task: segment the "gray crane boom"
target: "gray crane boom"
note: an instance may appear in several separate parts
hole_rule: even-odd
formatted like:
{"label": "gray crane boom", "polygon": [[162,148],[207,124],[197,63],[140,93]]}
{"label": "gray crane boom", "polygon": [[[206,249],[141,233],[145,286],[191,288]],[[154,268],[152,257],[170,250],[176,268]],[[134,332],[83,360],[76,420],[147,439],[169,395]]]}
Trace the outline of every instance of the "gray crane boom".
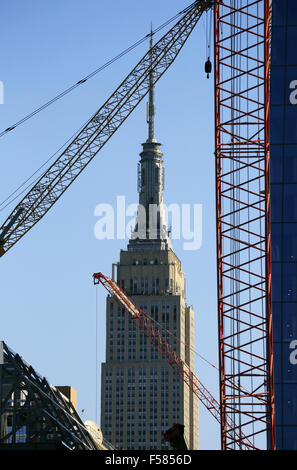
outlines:
{"label": "gray crane boom", "polygon": [[[144,97],[170,66],[176,58],[204,11],[210,9],[213,2],[209,0],[198,0],[184,10],[184,14],[181,18],[144,56],[104,104],[91,118],[84,127],[57,159],[45,172],[14,209],[0,228],[0,256],[2,256],[30,230],[49,210],[107,142],[137,106]],[[153,80],[150,79],[150,72],[153,68]]]}

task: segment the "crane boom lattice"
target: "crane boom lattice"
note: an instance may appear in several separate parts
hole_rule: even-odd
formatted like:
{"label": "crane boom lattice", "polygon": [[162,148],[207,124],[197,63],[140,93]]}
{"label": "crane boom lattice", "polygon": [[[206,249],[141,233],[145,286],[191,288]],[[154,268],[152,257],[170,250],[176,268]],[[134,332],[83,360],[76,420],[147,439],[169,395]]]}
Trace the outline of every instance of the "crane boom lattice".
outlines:
{"label": "crane boom lattice", "polygon": [[[84,127],[58,158],[41,177],[14,209],[0,229],[0,257],[4,254],[40,220],[55,203],[118,129],[169,67],[176,58],[204,11],[211,7],[212,2],[208,0],[200,0],[192,4],[181,18],[144,56],[105,103],[92,117]],[[150,72],[153,68],[153,80],[150,79]]]}
{"label": "crane boom lattice", "polygon": [[[124,310],[128,314],[131,319],[155,347],[159,351],[162,356],[174,370],[193,392],[206,408],[220,424],[221,418],[220,406],[218,402],[206,388],[187,364],[176,352],[163,336],[159,329],[155,327],[150,317],[135,304],[132,300],[118,285],[113,279],[107,277],[101,273],[93,274],[94,284],[102,284],[108,292]],[[231,430],[230,439],[233,439],[235,434],[237,440],[241,439],[242,448],[249,450],[254,450],[255,448],[250,440],[243,435],[239,436],[234,428],[236,427],[231,417],[227,417],[228,423]]]}

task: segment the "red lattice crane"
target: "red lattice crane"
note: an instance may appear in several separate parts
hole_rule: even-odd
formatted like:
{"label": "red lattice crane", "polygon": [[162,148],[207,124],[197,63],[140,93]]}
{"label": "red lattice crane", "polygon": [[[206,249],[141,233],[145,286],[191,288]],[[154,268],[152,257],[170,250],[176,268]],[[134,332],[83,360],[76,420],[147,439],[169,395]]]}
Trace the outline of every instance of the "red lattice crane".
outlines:
{"label": "red lattice crane", "polygon": [[275,449],[275,421],[273,355],[271,277],[270,194],[269,80],[270,76],[270,0],[225,0],[215,2],[214,9],[215,99],[215,155],[216,187],[218,313],[221,420],[221,435],[222,449],[240,449],[240,440],[230,438],[231,429],[227,417],[232,415],[238,434],[246,434],[257,447]]}
{"label": "red lattice crane", "polygon": [[[154,326],[149,315],[139,308],[125,292],[118,285],[113,279],[107,277],[101,273],[93,274],[94,284],[102,284],[107,291],[124,310],[131,319],[155,347],[174,370],[187,385],[217,421],[221,423],[220,405],[218,402],[206,388],[187,364],[176,352],[163,336],[161,332]],[[240,441],[241,447],[247,450],[255,450],[256,448],[248,438],[234,430],[235,424],[229,415],[227,419],[230,431],[229,439],[234,439],[234,434],[237,441]]]}

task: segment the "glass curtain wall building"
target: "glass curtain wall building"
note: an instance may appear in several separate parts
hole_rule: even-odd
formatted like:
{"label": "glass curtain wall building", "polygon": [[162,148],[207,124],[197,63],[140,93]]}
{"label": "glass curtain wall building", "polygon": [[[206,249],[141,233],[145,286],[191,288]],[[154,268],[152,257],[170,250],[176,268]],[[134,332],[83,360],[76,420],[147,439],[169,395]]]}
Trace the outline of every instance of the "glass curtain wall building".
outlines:
{"label": "glass curtain wall building", "polygon": [[276,412],[276,427],[277,449],[297,449],[297,289],[297,0],[272,0],[272,37],[271,60],[271,219],[272,249],[272,284],[273,306],[274,350]]}

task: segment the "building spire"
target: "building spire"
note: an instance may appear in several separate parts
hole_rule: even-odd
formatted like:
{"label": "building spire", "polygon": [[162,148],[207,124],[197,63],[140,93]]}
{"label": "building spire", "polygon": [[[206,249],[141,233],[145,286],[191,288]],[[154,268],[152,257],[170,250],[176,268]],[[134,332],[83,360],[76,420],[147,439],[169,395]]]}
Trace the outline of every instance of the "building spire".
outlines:
{"label": "building spire", "polygon": [[151,65],[149,81],[150,85],[149,97],[149,101],[147,104],[147,113],[148,133],[148,137],[147,142],[156,142],[155,135],[155,117],[154,94],[154,73],[152,65],[153,61],[153,55],[152,51],[153,43],[153,36],[152,25],[151,23],[150,44],[150,57]]}
{"label": "building spire", "polygon": [[139,202],[135,228],[131,235],[128,250],[134,251],[141,250],[167,250],[172,248],[168,230],[166,224],[165,212],[163,202],[163,196],[164,174],[161,146],[155,138],[155,117],[154,94],[153,45],[153,33],[151,25],[150,42],[150,63],[151,65],[149,75],[149,98],[147,104],[147,113],[148,135],[146,142],[142,144],[143,149],[140,155],[140,161],[138,165],[138,180]]}

